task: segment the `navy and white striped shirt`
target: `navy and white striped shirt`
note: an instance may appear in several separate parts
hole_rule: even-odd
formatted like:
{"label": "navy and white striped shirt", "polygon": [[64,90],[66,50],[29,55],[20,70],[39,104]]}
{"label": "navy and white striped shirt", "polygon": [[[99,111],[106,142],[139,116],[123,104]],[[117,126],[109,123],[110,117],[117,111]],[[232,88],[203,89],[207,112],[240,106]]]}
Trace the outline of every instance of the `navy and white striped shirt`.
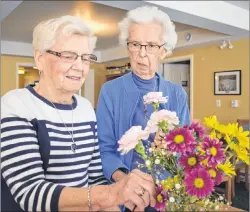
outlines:
{"label": "navy and white striped shirt", "polygon": [[[103,175],[98,143],[97,138],[97,130],[95,113],[89,101],[84,98],[77,95],[73,96],[74,104],[70,105],[55,104],[57,111],[54,107],[48,100],[37,94],[31,86],[26,87],[28,88],[14,90],[9,92],[1,98],[1,161],[2,181],[6,187],[2,189],[2,204],[6,206],[1,210],[13,210],[13,205],[18,203],[22,210],[29,211],[57,211],[60,193],[65,186],[74,187],[86,187],[90,185],[106,184],[107,182]],[[77,148],[75,153],[71,150],[72,138],[68,131],[72,132],[73,129],[74,138]],[[72,118],[72,105],[73,107],[73,121]],[[72,120],[74,124],[72,130]],[[67,129],[63,123],[66,123]],[[7,194],[9,190],[11,195]]]}

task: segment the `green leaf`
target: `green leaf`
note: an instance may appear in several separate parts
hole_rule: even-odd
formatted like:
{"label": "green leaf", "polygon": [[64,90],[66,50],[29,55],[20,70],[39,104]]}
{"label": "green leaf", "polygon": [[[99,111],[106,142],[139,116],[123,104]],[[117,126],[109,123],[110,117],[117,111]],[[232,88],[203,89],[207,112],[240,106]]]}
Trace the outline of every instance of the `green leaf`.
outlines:
{"label": "green leaf", "polygon": [[138,144],[136,145],[135,150],[137,153],[141,155],[144,160],[148,159],[147,158],[147,156],[145,152],[145,148],[141,140],[140,140]]}
{"label": "green leaf", "polygon": [[199,199],[195,196],[191,196],[190,198],[190,202],[193,203],[197,201]]}

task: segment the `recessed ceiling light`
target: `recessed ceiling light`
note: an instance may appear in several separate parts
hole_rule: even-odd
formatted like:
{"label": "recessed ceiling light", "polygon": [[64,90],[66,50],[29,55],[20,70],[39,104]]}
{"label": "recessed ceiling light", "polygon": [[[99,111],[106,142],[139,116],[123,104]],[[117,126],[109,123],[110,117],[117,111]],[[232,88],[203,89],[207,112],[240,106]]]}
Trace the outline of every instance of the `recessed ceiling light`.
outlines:
{"label": "recessed ceiling light", "polygon": [[18,74],[25,74],[25,70],[19,69],[18,72]]}

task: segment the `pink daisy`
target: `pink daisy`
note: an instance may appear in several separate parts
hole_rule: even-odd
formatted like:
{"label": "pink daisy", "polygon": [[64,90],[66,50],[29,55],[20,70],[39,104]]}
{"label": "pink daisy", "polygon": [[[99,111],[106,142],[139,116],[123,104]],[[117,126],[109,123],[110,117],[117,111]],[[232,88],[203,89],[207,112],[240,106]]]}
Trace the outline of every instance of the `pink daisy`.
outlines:
{"label": "pink daisy", "polygon": [[190,172],[193,168],[197,168],[201,167],[200,163],[204,158],[198,154],[196,153],[185,153],[184,155],[183,153],[179,159],[179,164],[183,166],[185,171],[186,172]]}
{"label": "pink daisy", "polygon": [[202,198],[207,196],[211,194],[213,190],[214,185],[214,181],[212,180],[208,171],[204,168],[196,168],[198,169],[193,169],[190,173],[186,173],[186,178],[185,176],[184,182],[187,192],[190,196],[197,196],[198,198]]}
{"label": "pink daisy", "polygon": [[221,147],[222,147],[223,143],[218,141],[217,139],[213,139],[209,137],[205,137],[202,144],[202,149],[206,151],[206,155],[205,156],[208,161],[208,165],[211,166],[215,167],[216,165],[224,160],[225,156],[224,151]]}
{"label": "pink daisy", "polygon": [[205,129],[201,126],[199,122],[191,122],[193,123],[189,126],[187,126],[189,130],[192,130],[195,134],[196,137],[200,139],[203,138],[203,137],[205,133]]}
{"label": "pink daisy", "polygon": [[223,175],[220,171],[214,168],[208,168],[208,173],[209,171],[210,176],[214,182],[215,185],[220,185],[222,181]]}
{"label": "pink daisy", "polygon": [[165,203],[168,198],[168,194],[166,190],[165,192],[163,189],[163,187],[161,184],[157,186],[156,189],[156,205],[153,207],[157,210],[161,212],[164,211],[165,211],[166,205]]}
{"label": "pink daisy", "polygon": [[190,130],[186,128],[177,128],[175,129],[170,131],[169,134],[167,134],[165,138],[167,145],[168,150],[174,152],[180,153],[189,152],[193,152],[194,148],[195,150],[196,142]]}

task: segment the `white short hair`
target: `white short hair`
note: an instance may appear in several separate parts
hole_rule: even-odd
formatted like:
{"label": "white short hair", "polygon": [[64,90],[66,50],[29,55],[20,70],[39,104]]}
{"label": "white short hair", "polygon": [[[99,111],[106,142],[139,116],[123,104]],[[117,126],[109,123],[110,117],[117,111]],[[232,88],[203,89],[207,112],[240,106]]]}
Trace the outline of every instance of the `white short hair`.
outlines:
{"label": "white short hair", "polygon": [[166,50],[167,48],[167,55],[168,55],[172,54],[172,50],[175,48],[177,41],[177,34],[175,30],[175,26],[166,13],[158,9],[157,7],[153,6],[142,6],[144,7],[139,7],[128,12],[126,17],[119,23],[120,33],[119,40],[121,45],[126,45],[129,35],[129,31],[132,24],[135,23],[142,24],[147,23],[156,22],[160,23],[163,27],[164,32],[163,39],[165,44],[164,46]]}
{"label": "white short hair", "polygon": [[33,50],[39,50],[43,52],[51,48],[56,42],[56,40],[60,35],[69,36],[76,34],[87,36],[89,36],[90,40],[90,47],[92,51],[95,47],[97,37],[93,35],[90,26],[80,18],[72,16],[64,16],[62,17],[48,20],[40,23],[34,28],[33,35]]}

